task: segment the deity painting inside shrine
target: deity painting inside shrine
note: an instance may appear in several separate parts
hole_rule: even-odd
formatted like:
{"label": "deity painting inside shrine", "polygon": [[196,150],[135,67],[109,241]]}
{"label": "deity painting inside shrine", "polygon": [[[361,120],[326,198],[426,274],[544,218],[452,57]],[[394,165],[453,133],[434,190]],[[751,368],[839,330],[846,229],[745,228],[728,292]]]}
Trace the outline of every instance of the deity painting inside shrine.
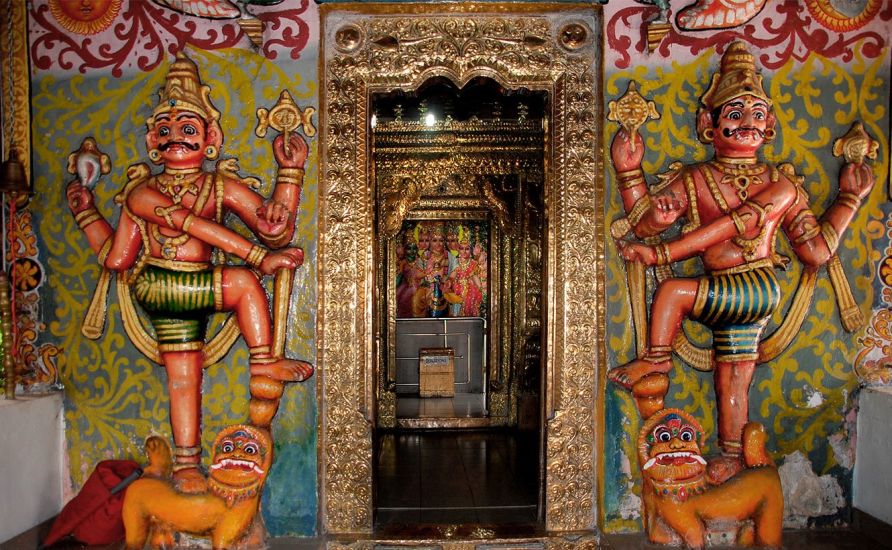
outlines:
{"label": "deity painting inside shrine", "polygon": [[396,314],[398,318],[487,317],[489,229],[487,222],[471,221],[429,222],[421,221],[406,221],[397,237],[395,249],[397,273],[393,283],[396,300]]}

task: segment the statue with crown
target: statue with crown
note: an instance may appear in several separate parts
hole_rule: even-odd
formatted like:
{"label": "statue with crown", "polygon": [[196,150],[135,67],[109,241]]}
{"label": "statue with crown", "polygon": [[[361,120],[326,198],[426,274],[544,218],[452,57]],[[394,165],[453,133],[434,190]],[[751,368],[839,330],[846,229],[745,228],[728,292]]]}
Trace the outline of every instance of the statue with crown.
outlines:
{"label": "statue with crown", "polygon": [[[104,269],[83,324],[84,335],[98,339],[105,324],[108,287],[115,276],[125,331],[138,349],[165,368],[170,399],[170,420],[173,442],[170,484],[180,493],[206,493],[209,483],[201,468],[201,393],[203,369],[223,358],[240,334],[249,349],[250,397],[247,426],[238,433],[253,434],[248,440],[267,437],[286,383],[306,381],[314,372],[311,364],[283,356],[287,311],[294,271],[303,263],[303,250],[291,245],[309,145],[295,130],[303,122],[305,135],[312,136],[308,110],[301,114],[285,90],[273,112],[258,110],[262,125],[256,133],[262,137],[268,124],[283,131],[271,143],[278,170],[271,197],[265,198],[253,189],[260,184],[255,178],[240,178],[236,159],[218,160],[215,170],[207,170],[204,163],[217,159],[224,139],[219,113],[210,100],[210,88],[202,84],[197,65],[181,51],[170,67],[158,103],[147,122],[146,145],[150,161],[161,168],[154,171],[145,163],[128,167],[126,185],[114,199],[122,211],[116,228],[98,210],[91,189],[101,175],[110,171],[110,163],[92,138],[85,139],[80,149],[69,156],[69,171],[78,176],[66,189],[69,209]],[[224,225],[224,218],[231,213],[240,218],[257,239],[248,238]],[[207,336],[209,317],[219,311],[229,316],[212,337]],[[274,274],[272,305],[260,278]],[[275,126],[275,113],[280,120],[298,121],[295,125]]]}
{"label": "statue with crown", "polygon": [[[674,163],[650,186],[641,167],[646,148],[638,129],[650,118],[658,118],[654,103],[643,99],[633,81],[624,96],[609,103],[608,119],[620,123],[609,150],[625,215],[611,224],[611,233],[626,264],[638,358],[608,371],[608,380],[631,393],[643,419],[661,416],[674,354],[694,368],[712,372],[716,399],[719,455],[704,461],[704,475],[711,487],[726,483],[748,467],[744,432],[748,423],[749,391],[756,365],[769,362],[791,343],[808,311],[818,267],[827,265],[846,328],[857,324],[859,312],[836,254],[842,236],[876,182],[872,169],[864,160],[876,157],[876,144],[857,121],[848,133],[834,144],[834,154],[846,156],[839,173],[838,195],[820,218],[813,213],[802,179],[790,164],[768,165],[759,156],[761,147],[776,137],[772,100],[765,91],[753,56],[741,41],[728,45],[705,93],[701,96],[695,124],[699,141],[714,148],[714,156],[706,162],[691,164]],[[775,241],[780,229],[804,267],[788,316],[770,335],[763,334],[770,316],[780,305],[782,297],[775,270],[790,261],[776,252]],[[712,331],[711,349],[693,345],[681,328],[685,319],[695,320]],[[705,273],[695,277],[675,276],[673,263],[699,257]],[[656,289],[651,300],[646,297],[646,269],[653,269]],[[653,443],[655,434],[641,434]]]}

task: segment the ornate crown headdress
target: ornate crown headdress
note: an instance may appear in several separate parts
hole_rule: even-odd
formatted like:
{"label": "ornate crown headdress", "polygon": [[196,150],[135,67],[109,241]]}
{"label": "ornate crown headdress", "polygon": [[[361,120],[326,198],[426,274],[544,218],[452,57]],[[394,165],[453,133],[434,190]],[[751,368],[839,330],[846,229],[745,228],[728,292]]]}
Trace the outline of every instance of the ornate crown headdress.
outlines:
{"label": "ornate crown headdress", "polygon": [[754,57],[746,48],[745,44],[739,40],[731,43],[721,58],[719,71],[713,75],[710,85],[700,99],[701,103],[708,109],[714,109],[723,105],[729,101],[747,95],[751,95],[760,99],[771,105],[771,100],[765,92],[762,83],[762,75],[757,71]]}
{"label": "ornate crown headdress", "polygon": [[181,51],[176,53],[176,60],[172,63],[166,78],[165,87],[159,91],[159,103],[153,111],[153,115],[150,121],[150,125],[159,114],[175,111],[188,111],[198,115],[208,122],[219,120],[221,114],[213,105],[210,100],[210,87],[202,84],[198,71],[197,65]]}

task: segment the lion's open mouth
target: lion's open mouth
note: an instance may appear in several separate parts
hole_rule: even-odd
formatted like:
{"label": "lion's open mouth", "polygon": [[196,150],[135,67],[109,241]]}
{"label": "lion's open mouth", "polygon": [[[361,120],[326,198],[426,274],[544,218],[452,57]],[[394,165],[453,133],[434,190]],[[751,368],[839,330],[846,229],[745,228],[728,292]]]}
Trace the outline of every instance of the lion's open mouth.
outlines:
{"label": "lion's open mouth", "polygon": [[266,473],[258,465],[250,461],[230,458],[225,458],[217,462],[213,463],[210,467],[211,470],[217,470],[224,469],[231,470],[252,471],[260,475]]}
{"label": "lion's open mouth", "polygon": [[641,469],[646,470],[657,464],[664,466],[674,465],[677,466],[698,462],[705,466],[707,461],[699,454],[685,451],[677,452],[661,453],[649,459]]}

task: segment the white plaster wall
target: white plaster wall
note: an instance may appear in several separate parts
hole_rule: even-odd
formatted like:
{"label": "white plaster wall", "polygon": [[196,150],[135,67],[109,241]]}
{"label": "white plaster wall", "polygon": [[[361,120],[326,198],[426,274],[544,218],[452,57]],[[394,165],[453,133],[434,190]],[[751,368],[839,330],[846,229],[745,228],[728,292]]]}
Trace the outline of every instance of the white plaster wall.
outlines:
{"label": "white plaster wall", "polygon": [[62,507],[63,421],[62,406],[62,395],[58,393],[39,397],[24,397],[9,401],[0,396],[0,543],[7,540],[58,514]]}
{"label": "white plaster wall", "polygon": [[861,391],[857,424],[857,437],[853,487],[853,506],[888,524],[892,524],[892,446],[892,388],[872,388]]}

